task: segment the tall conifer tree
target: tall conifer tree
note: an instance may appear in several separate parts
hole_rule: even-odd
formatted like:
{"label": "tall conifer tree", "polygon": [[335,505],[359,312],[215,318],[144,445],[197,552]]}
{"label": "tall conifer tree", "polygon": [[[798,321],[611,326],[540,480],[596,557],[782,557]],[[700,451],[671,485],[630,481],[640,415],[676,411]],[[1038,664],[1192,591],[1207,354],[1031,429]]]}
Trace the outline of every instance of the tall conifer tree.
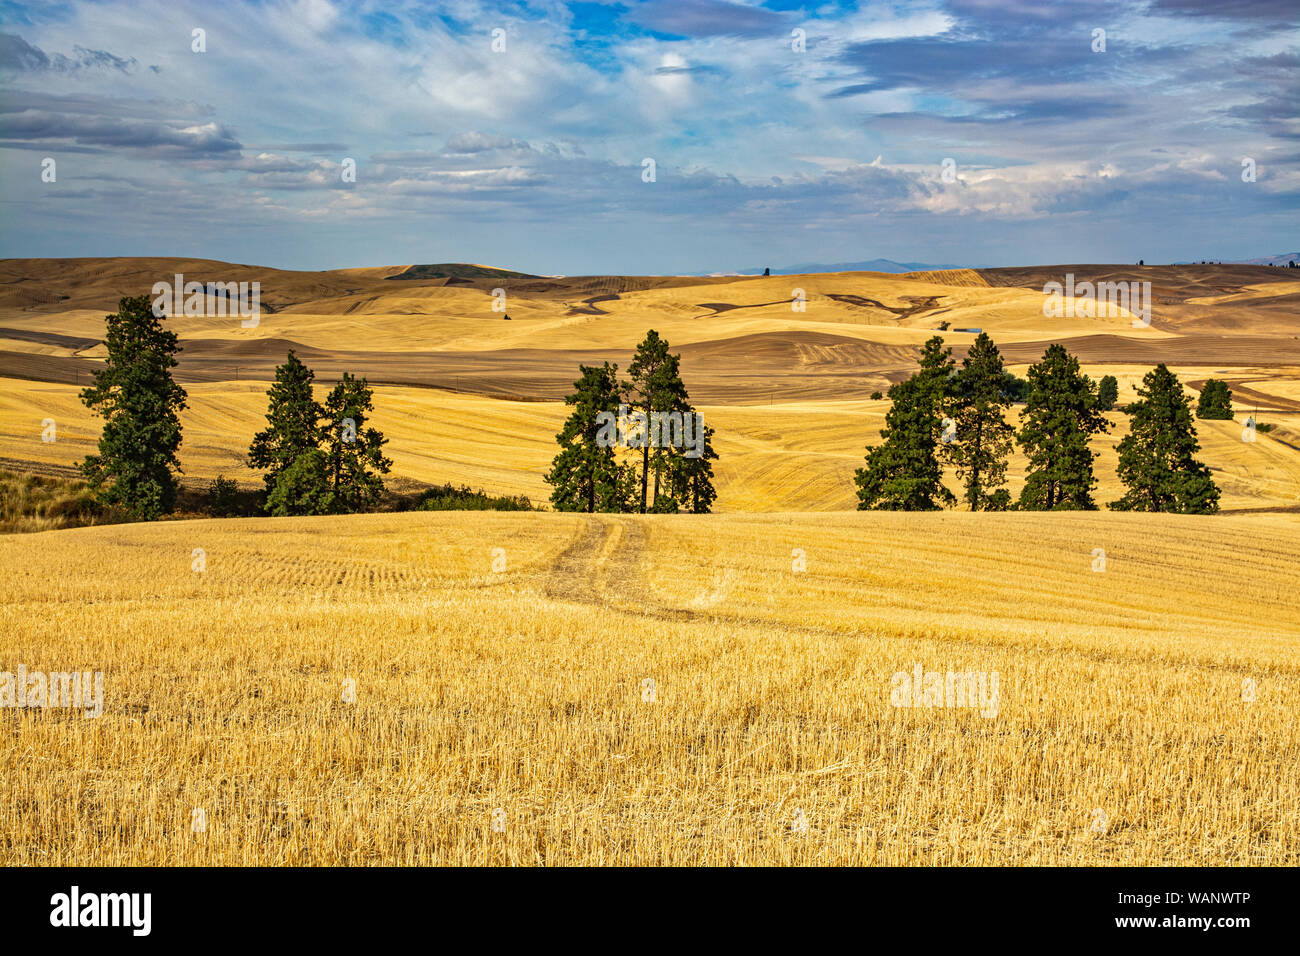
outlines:
{"label": "tall conifer tree", "polygon": [[[653,414],[659,412],[684,414],[690,409],[687,392],[679,372],[679,356],[670,354],[668,343],[652,328],[638,347],[628,371],[630,381],[623,384],[637,408],[645,415],[647,430],[639,439],[639,447],[642,453],[640,513],[650,511],[652,503],[659,509],[660,488],[672,451],[663,441],[653,448],[649,429]],[[650,495],[649,476],[654,473],[654,495]]]}
{"label": "tall conifer tree", "polygon": [[1108,430],[1108,423],[1099,410],[1096,389],[1087,377],[1081,374],[1077,358],[1059,344],[1049,346],[1040,362],[1029,368],[1030,391],[1022,415],[1018,440],[1029,458],[1026,482],[1020,496],[1019,507],[1029,510],[1050,510],[1063,509],[1096,510],[1092,494],[1096,481],[1093,471],[1094,454],[1089,447],[1090,436]]}
{"label": "tall conifer tree", "polygon": [[1119,443],[1118,475],[1128,490],[1122,498],[1110,504],[1111,509],[1163,512],[1206,514],[1218,511],[1219,493],[1208,467],[1195,458],[1199,446],[1188,400],[1177,377],[1161,363],[1144,377],[1138,401],[1129,406],[1130,431]]}
{"label": "tall conifer tree", "polygon": [[987,510],[995,492],[1004,485],[1008,458],[1015,430],[1004,419],[1004,410],[1010,403],[1006,393],[1006,375],[1000,353],[987,333],[980,333],[968,352],[954,383],[952,413],[955,427],[948,454],[965,486],[964,497],[972,511]]}
{"label": "tall conifer tree", "polygon": [[372,391],[365,378],[357,379],[350,373],[345,373],[327,397],[324,406],[326,423],[323,433],[327,451],[334,510],[345,513],[364,511],[378,502],[384,493],[383,475],[390,471],[392,462],[383,453],[382,449],[387,440],[378,430],[366,424],[373,407]]}
{"label": "tall conifer tree", "polygon": [[87,456],[80,467],[100,503],[119,506],[136,519],[152,520],[174,509],[178,484],[173,471],[180,471],[177,453],[182,440],[179,412],[186,408],[186,391],[173,380],[171,371],[178,363],[174,357],[180,350],[175,333],[164,328],[153,311],[149,295],[120,298],[118,313],[106,316],[106,365],[94,374],[94,384],[79,393],[83,403],[106,419],[98,444],[98,454]]}
{"label": "tall conifer tree", "polygon": [[[282,474],[307,454],[318,450],[322,437],[320,423],[325,414],[321,406],[314,398],[312,387],[314,373],[301,362],[291,349],[284,363],[276,368],[275,379],[268,393],[267,428],[256,434],[249,450],[248,459],[251,466],[267,469],[264,480],[269,498]],[[294,475],[297,492],[291,496],[284,512],[290,514],[297,513],[291,502],[297,500],[313,502],[310,513],[317,513],[323,492],[310,486],[312,481],[328,479],[328,461],[299,465]]]}
{"label": "tall conifer tree", "polygon": [[574,382],[575,392],[566,397],[566,404],[575,407],[556,438],[561,447],[545,480],[554,487],[551,497],[552,504],[559,511],[602,512],[627,510],[633,493],[631,469],[618,461],[615,454],[617,435],[614,428],[600,421],[601,412],[617,417],[621,397],[616,366],[606,362],[602,367],[580,366],[580,378]]}

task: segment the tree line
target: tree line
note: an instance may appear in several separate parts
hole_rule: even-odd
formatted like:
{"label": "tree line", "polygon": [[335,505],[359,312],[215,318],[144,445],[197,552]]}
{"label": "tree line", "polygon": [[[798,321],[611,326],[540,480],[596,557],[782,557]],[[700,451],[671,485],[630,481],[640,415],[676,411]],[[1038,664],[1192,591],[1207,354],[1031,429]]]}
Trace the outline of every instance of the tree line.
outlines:
{"label": "tree line", "polygon": [[[179,348],[176,333],[165,329],[152,309],[149,295],[121,298],[118,313],[106,317],[106,363],[80,395],[84,404],[105,419],[96,454],[87,456],[80,468],[97,500],[139,520],[153,520],[174,510],[179,486],[175,475],[181,471],[177,455],[182,439],[181,413],[188,408],[186,391],[171,378]],[[366,424],[374,403],[368,381],[346,372],[321,404],[313,396],[314,374],[290,351],[268,392],[267,427],[255,435],[248,453],[249,466],[266,468],[264,510],[271,515],[311,515],[350,513],[371,509],[384,493],[383,475],[389,472],[392,462],[383,455],[384,435]],[[228,499],[234,492],[233,483],[219,477],[211,489],[214,498]]]}
{"label": "tree line", "polygon": [[[881,444],[870,446],[855,477],[860,509],[933,510],[959,503],[944,482],[945,467],[954,467],[970,510],[1095,509],[1092,437],[1110,430],[1105,414],[1119,398],[1113,375],[1094,382],[1081,372],[1078,360],[1059,344],[1051,345],[1022,381],[1007,371],[992,338],[981,332],[958,368],[939,335],[924,344],[917,373],[891,387]],[[556,438],[560,448],[546,477],[556,511],[707,514],[715,501],[713,431],[696,413],[680,375],[680,356],[652,329],[637,347],[625,381],[618,378],[618,365],[582,366],[565,404],[573,408]],[[176,503],[185,390],[171,378],[180,350],[175,333],[164,328],[146,296],[122,298],[117,314],[106,316],[106,362],[80,399],[106,420],[95,453],[80,466],[99,502],[146,521],[171,512]],[[380,501],[391,462],[382,452],[387,439],[368,423],[374,396],[366,380],[346,372],[321,403],[313,397],[314,374],[291,352],[277,370],[268,394],[267,427],[255,434],[247,455],[250,467],[265,469],[265,513],[273,515],[341,514],[369,510]],[[1136,401],[1125,407],[1131,429],[1118,445],[1118,475],[1127,491],[1110,509],[1209,514],[1218,510],[1219,490],[1196,454],[1200,449],[1187,397],[1176,377],[1163,363],[1145,375]],[[1198,418],[1232,418],[1231,394],[1225,382],[1210,379],[1201,390]],[[1014,442],[1022,448],[1028,461],[1025,485],[1014,503],[1006,486],[1007,461]],[[1023,403],[1017,429],[1005,415],[1014,403]],[[233,484],[220,478],[213,488],[229,495]],[[666,440],[657,426],[671,422],[676,428]]]}
{"label": "tree line", "polygon": [[[987,333],[980,333],[958,368],[938,335],[924,343],[917,373],[888,389],[891,402],[879,445],[868,446],[864,466],[855,473],[860,510],[935,510],[957,504],[957,498],[944,483],[945,466],[952,465],[963,489],[962,499],[971,510],[1096,510],[1093,436],[1110,431],[1105,414],[1118,399],[1118,382],[1110,375],[1095,383],[1081,372],[1078,360],[1059,344],[1050,345],[1039,362],[1030,367],[1023,388],[1005,369],[1001,354]],[[1125,407],[1131,429],[1118,445],[1118,475],[1127,492],[1109,505],[1110,509],[1186,513],[1217,512],[1220,494],[1206,466],[1195,458],[1199,446],[1187,398],[1176,376],[1162,363],[1145,375],[1136,401]],[[1007,461],[1014,441],[1028,460],[1025,485],[1014,503],[1006,486]],[[1018,429],[1007,421],[1006,413],[1018,396],[1024,396]],[[1221,403],[1216,389],[1210,401]]]}

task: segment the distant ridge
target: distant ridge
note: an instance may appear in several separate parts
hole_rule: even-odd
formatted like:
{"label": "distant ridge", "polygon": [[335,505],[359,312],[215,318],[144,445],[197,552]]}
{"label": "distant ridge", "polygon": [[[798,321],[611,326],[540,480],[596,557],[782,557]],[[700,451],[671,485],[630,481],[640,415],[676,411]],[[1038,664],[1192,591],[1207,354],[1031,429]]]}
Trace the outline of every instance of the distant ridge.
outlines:
{"label": "distant ridge", "polygon": [[[777,275],[866,271],[896,274],[912,272],[954,270],[966,267],[950,264],[938,264],[915,262],[900,262],[881,258],[867,261],[838,263],[807,263],[788,266],[772,267],[772,274]],[[741,270],[741,274],[762,274],[765,266]]]}
{"label": "distant ridge", "polygon": [[1262,257],[1243,260],[1236,260],[1234,264],[1273,265],[1283,267],[1287,266],[1289,262],[1295,261],[1300,266],[1300,252],[1295,252],[1291,253],[1267,257]]}
{"label": "distant ridge", "polygon": [[492,267],[462,263],[443,263],[441,264],[430,264],[412,265],[400,273],[384,277],[390,280],[466,279],[500,277],[503,278],[540,278],[536,275]]}

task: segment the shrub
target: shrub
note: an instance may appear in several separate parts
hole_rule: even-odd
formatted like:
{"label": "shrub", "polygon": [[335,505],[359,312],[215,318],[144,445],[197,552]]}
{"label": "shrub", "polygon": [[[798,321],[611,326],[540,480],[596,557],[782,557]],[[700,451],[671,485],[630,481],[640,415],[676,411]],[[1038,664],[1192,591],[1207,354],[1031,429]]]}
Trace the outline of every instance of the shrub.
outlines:
{"label": "shrub", "polygon": [[1208,379],[1202,389],[1196,411],[1196,417],[1200,419],[1210,419],[1231,420],[1233,416],[1231,400],[1231,391],[1225,382],[1215,379]]}
{"label": "shrub", "polygon": [[234,482],[220,474],[211,484],[207,492],[208,506],[214,516],[219,517],[229,517],[239,513],[238,488]]}
{"label": "shrub", "polygon": [[522,511],[536,510],[527,496],[490,496],[486,492],[463,486],[458,488],[449,483],[424,490],[409,504],[409,508],[399,510],[428,511],[472,510]]}

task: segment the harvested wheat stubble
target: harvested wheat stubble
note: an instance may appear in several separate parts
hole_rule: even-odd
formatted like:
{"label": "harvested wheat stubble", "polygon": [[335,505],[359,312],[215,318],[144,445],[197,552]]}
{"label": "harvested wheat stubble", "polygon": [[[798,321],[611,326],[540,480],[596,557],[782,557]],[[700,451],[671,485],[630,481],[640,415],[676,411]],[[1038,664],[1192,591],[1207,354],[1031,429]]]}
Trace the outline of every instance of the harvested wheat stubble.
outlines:
{"label": "harvested wheat stubble", "polygon": [[[1300,517],[1188,518],[1120,514],[735,516],[714,518],[648,517],[444,513],[316,519],[202,521],[61,531],[2,539],[4,668],[104,670],[106,713],[95,721],[60,711],[0,710],[0,864],[209,864],[1083,864],[1294,865],[1299,861],[1300,727],[1293,718],[1300,677],[1300,615],[1292,580],[1300,549]],[[998,712],[891,707],[891,678],[915,667],[999,674]],[[194,547],[206,550],[206,572],[190,570]],[[206,811],[207,832],[191,832],[193,809]],[[1107,550],[1105,573],[1091,570],[1094,547]],[[504,549],[505,570],[492,572],[493,548]],[[793,549],[804,551],[806,571],[794,571]]]}

